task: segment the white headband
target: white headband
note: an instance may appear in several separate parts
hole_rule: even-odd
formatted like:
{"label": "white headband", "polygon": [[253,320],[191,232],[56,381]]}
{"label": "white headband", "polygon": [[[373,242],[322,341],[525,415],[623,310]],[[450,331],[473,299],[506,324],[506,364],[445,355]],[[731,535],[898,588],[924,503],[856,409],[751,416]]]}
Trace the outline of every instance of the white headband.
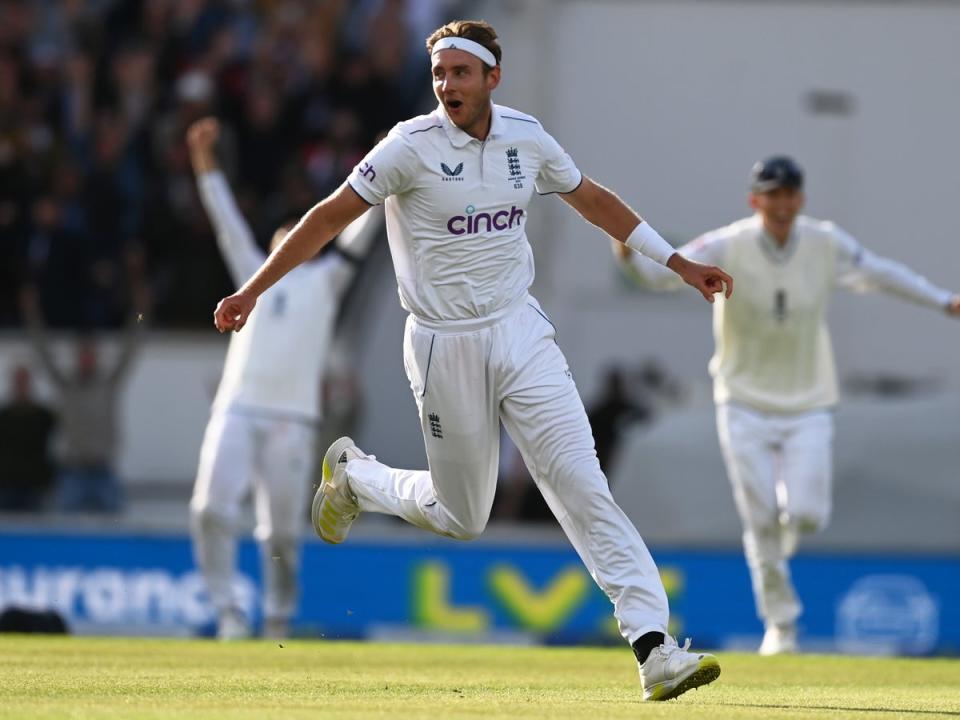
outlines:
{"label": "white headband", "polygon": [[493,53],[481,44],[465,38],[459,37],[445,37],[435,43],[433,47],[432,54],[436,54],[438,51],[446,49],[456,49],[464,51],[474,55],[480,59],[489,66],[494,67],[498,64]]}

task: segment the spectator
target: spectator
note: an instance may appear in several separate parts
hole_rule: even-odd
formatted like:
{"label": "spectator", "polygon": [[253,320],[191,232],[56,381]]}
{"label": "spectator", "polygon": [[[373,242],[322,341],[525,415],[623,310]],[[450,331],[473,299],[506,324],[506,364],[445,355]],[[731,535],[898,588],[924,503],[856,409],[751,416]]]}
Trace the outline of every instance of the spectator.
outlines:
{"label": "spectator", "polygon": [[0,409],[0,511],[35,512],[42,508],[44,499],[52,484],[53,474],[53,464],[50,457],[50,440],[56,424],[56,417],[52,411],[32,398],[31,376],[27,366],[18,365],[11,371],[11,401]]}
{"label": "spectator", "polygon": [[[635,372],[627,373],[619,366],[612,366],[607,369],[600,395],[587,410],[588,419],[593,430],[596,452],[601,468],[608,479],[614,475],[618,454],[625,432],[630,425],[652,423],[659,406],[676,402],[680,394],[679,387],[660,366],[648,359]],[[494,517],[501,519],[518,519],[530,522],[553,523],[554,517],[534,483],[515,444],[501,428],[501,455],[497,501],[494,508]]]}
{"label": "spectator", "polygon": [[64,448],[57,508],[64,511],[85,511],[118,512],[122,504],[122,492],[113,468],[114,457],[117,441],[117,399],[121,382],[130,366],[140,340],[143,315],[147,308],[147,294],[143,285],[135,287],[134,311],[130,314],[119,358],[111,368],[104,369],[99,361],[97,344],[89,337],[83,337],[75,344],[76,370],[68,376],[55,362],[46,333],[38,295],[35,288],[28,286],[21,293],[22,310],[36,354],[58,391],[64,438]]}
{"label": "spectator", "polygon": [[651,418],[654,411],[646,403],[630,397],[622,368],[611,366],[606,371],[600,397],[587,409],[587,416],[593,431],[597,456],[602,470],[609,479],[612,475],[614,462],[621,443],[624,431],[630,424],[648,422]]}
{"label": "spectator", "polygon": [[[51,326],[115,327],[122,322],[120,281],[127,245],[135,239],[144,244],[156,299],[156,321],[160,325],[206,327],[208,306],[227,291],[229,284],[193,185],[183,140],[186,127],[198,117],[213,114],[221,118],[220,160],[253,227],[264,237],[287,215],[305,210],[340,181],[381,134],[395,122],[414,113],[423,86],[411,81],[425,62],[420,36],[409,29],[434,27],[448,0],[409,2],[401,0],[227,2],[215,0],[152,0],[148,2],[36,2],[0,1],[0,328],[18,322],[16,290],[39,269],[44,271],[43,303]],[[61,285],[62,267],[70,271]]]}

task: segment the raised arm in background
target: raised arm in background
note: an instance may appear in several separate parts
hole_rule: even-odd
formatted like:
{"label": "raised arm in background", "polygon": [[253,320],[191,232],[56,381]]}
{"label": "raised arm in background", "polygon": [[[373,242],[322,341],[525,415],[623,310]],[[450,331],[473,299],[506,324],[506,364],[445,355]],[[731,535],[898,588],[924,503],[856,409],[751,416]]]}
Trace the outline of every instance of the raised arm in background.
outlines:
{"label": "raised arm in background", "polygon": [[26,285],[21,288],[19,299],[21,312],[27,331],[28,337],[35,353],[54,384],[62,388],[68,384],[68,379],[61,368],[57,365],[53,357],[43,315],[39,293],[36,287],[32,285]]}
{"label": "raised arm in background", "polygon": [[149,290],[140,272],[134,268],[132,263],[128,263],[128,273],[131,291],[131,307],[128,313],[122,337],[120,351],[114,364],[106,376],[108,381],[115,384],[121,381],[127,372],[142,343],[150,309],[151,299]]}
{"label": "raised arm in background", "polygon": [[235,285],[239,287],[257,271],[267,257],[257,244],[250,228],[240,211],[225,175],[221,170],[214,154],[214,147],[220,134],[220,127],[216,118],[206,117],[193,123],[188,130],[187,142],[201,200],[214,228],[218,245]]}

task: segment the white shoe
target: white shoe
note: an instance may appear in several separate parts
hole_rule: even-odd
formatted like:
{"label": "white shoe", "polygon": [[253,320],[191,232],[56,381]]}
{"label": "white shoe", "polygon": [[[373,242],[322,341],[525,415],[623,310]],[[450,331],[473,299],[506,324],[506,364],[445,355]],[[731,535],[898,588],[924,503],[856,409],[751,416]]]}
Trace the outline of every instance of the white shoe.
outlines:
{"label": "white shoe", "polygon": [[324,456],[322,468],[322,482],[313,499],[311,511],[312,524],[317,535],[326,542],[337,545],[345,540],[353,523],[361,512],[356,498],[350,489],[346,473],[346,465],[350,460],[367,457],[353,442],[349,437],[341,437],[331,445]]}
{"label": "white shoe", "polygon": [[284,618],[267,618],[264,622],[262,633],[262,637],[265,639],[281,640],[289,637],[289,622]]}
{"label": "white shoe", "polygon": [[797,634],[795,625],[770,625],[766,630],[758,652],[762,656],[769,656],[794,653],[797,652]]}
{"label": "white shoe", "polygon": [[639,668],[644,701],[662,701],[675,698],[687,691],[712,682],[720,675],[720,667],[716,657],[710,654],[689,652],[690,641],[689,637],[681,648],[675,640],[668,635],[663,644],[652,650],[646,660]]}
{"label": "white shoe", "polygon": [[217,639],[223,641],[231,641],[247,639],[251,637],[251,630],[242,613],[236,609],[228,609],[220,613],[218,617],[217,634]]}

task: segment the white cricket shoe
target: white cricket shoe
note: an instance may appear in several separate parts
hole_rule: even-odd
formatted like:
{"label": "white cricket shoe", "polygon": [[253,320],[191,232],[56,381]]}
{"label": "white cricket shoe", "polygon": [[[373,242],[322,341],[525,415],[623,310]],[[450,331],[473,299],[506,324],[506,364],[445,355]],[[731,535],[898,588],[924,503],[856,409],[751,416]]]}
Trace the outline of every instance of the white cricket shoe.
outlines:
{"label": "white cricket shoe", "polygon": [[705,685],[715,680],[720,674],[720,667],[715,655],[689,652],[690,641],[689,637],[681,648],[673,638],[667,635],[663,644],[652,650],[644,663],[639,666],[640,676],[645,701],[663,701],[675,698],[689,690]]}
{"label": "white cricket shoe", "polygon": [[787,625],[771,625],[766,628],[763,639],[758,652],[762,656],[768,656],[797,653],[797,634],[795,625],[789,624]]}
{"label": "white cricket shoe", "polygon": [[368,457],[353,443],[350,437],[341,437],[331,445],[324,456],[322,468],[322,481],[312,501],[311,516],[313,527],[317,535],[327,543],[338,544],[345,540],[353,523],[361,512],[355,496],[350,489],[346,473],[346,466],[349,460]]}
{"label": "white cricket shoe", "polygon": [[247,639],[251,637],[251,630],[249,625],[241,612],[234,608],[221,611],[218,617],[217,632],[217,639],[223,641],[231,641]]}

